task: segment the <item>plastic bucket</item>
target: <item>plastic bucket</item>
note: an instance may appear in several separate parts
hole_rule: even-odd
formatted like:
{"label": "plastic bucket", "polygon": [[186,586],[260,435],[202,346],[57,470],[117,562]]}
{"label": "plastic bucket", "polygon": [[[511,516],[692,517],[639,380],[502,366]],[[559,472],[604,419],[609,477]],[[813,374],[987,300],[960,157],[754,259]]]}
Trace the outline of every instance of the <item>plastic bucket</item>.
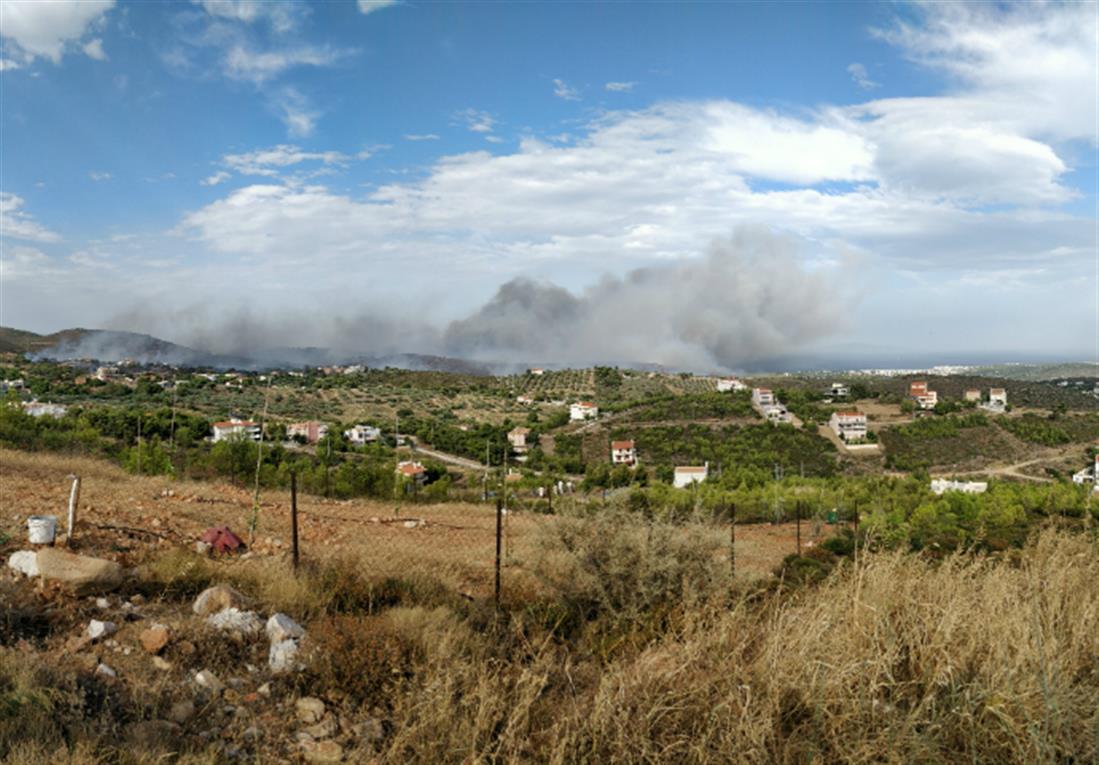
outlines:
{"label": "plastic bucket", "polygon": [[27,521],[29,542],[33,544],[53,544],[56,535],[57,517],[50,515],[44,516],[30,516]]}

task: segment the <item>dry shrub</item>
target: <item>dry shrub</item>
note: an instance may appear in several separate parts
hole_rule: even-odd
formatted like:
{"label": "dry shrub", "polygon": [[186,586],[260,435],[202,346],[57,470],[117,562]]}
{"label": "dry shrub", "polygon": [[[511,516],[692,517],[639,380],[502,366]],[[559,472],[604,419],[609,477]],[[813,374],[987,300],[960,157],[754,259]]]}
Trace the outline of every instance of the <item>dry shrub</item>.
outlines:
{"label": "dry shrub", "polygon": [[310,677],[305,683],[310,687],[335,691],[357,705],[389,707],[396,691],[412,674],[413,663],[419,653],[417,644],[403,635],[385,615],[360,617],[337,615],[314,621],[310,626]]}

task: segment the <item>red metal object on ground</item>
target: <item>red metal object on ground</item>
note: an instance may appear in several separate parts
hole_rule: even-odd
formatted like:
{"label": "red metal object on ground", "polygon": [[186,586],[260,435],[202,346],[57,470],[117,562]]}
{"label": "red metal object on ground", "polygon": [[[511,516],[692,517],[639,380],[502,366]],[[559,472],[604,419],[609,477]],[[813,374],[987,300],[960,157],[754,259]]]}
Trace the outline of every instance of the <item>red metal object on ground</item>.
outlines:
{"label": "red metal object on ground", "polygon": [[213,551],[220,554],[242,551],[246,546],[244,542],[238,537],[226,526],[208,528],[200,537],[201,541],[210,544]]}

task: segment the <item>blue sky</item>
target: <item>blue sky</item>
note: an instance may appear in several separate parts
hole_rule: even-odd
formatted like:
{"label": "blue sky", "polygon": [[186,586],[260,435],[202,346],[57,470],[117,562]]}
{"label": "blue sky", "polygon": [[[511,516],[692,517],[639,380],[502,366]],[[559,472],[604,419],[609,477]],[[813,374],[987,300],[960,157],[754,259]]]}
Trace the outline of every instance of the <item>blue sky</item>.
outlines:
{"label": "blue sky", "polygon": [[[567,362],[612,357],[693,366],[731,366],[770,354],[906,348],[915,353],[1096,356],[1096,57],[1096,4],[652,3],[474,3],[28,2],[0,2],[0,194],[0,323],[46,332],[74,325],[122,327],[229,349],[275,339],[298,344],[353,342],[385,349],[454,351],[447,323],[464,318],[484,354],[532,351]],[[578,300],[563,329],[530,339],[545,322],[543,293],[522,293],[487,305],[502,284],[516,278],[567,288]],[[653,271],[668,290],[631,288],[637,268]],[[692,290],[701,278],[724,290]],[[585,335],[574,354],[559,347]],[[502,346],[497,319],[512,332]]]}

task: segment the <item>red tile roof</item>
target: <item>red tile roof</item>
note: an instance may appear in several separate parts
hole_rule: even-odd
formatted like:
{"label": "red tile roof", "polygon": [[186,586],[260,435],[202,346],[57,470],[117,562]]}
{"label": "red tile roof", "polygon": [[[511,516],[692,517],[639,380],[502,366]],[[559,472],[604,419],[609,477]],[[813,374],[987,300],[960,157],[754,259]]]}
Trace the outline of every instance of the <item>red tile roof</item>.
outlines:
{"label": "red tile roof", "polygon": [[635,444],[634,440],[626,440],[622,441],[612,441],[611,446],[613,450],[624,450],[633,449]]}

